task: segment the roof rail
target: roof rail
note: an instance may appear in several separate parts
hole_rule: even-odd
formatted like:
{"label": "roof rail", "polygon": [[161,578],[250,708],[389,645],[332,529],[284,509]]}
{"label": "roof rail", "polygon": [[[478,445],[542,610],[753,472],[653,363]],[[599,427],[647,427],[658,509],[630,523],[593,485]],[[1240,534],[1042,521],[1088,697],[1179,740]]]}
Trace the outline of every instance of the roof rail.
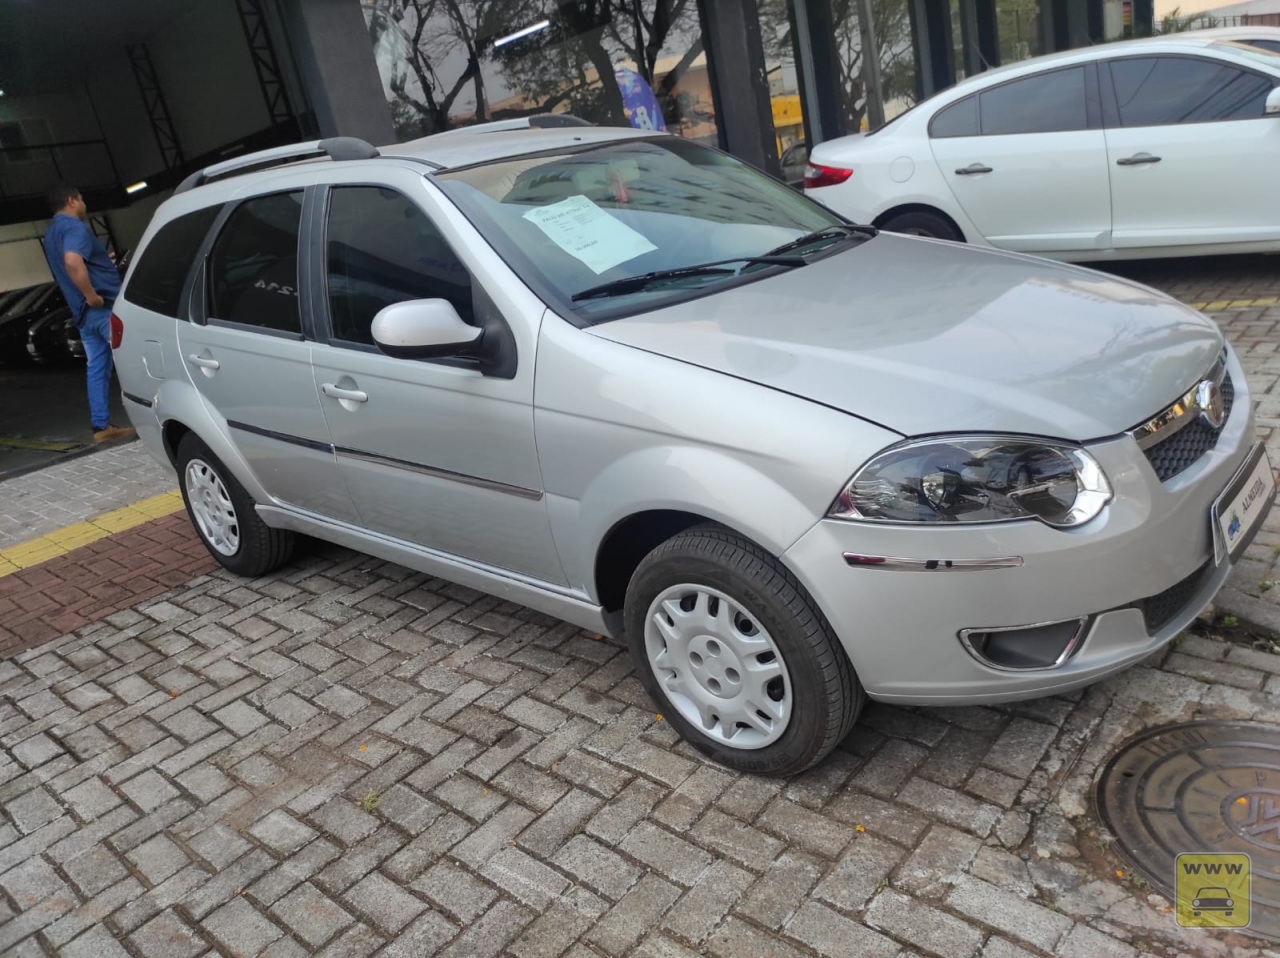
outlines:
{"label": "roof rail", "polygon": [[300,159],[325,155],[335,161],[370,159],[379,156],[379,151],[366,141],[351,137],[333,137],[325,139],[277,147],[248,154],[215,164],[193,173],[184,179],[175,190],[175,195],[189,190],[215,179],[237,173],[279,165]]}
{"label": "roof rail", "polygon": [[519,117],[463,126],[431,135],[431,139],[443,136],[499,132],[520,129],[540,129],[593,126],[590,122],[571,114],[538,114],[530,116]]}

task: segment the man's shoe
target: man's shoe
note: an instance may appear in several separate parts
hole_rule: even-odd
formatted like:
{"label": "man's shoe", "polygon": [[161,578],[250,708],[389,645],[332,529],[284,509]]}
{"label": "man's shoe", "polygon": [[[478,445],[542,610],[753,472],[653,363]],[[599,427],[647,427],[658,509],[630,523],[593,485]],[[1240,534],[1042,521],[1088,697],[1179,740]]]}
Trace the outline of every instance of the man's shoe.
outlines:
{"label": "man's shoe", "polygon": [[136,435],[136,430],[128,427],[121,427],[110,423],[102,429],[94,431],[93,437],[95,442],[101,443],[130,438]]}

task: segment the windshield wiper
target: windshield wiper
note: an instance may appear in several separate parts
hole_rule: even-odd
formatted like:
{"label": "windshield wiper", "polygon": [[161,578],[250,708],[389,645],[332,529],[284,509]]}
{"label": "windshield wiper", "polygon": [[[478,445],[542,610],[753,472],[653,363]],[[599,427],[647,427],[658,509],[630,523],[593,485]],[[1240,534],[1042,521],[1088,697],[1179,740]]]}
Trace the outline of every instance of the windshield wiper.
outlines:
{"label": "windshield wiper", "polygon": [[574,302],[597,297],[619,295],[642,290],[653,282],[689,276],[708,275],[738,275],[742,270],[728,268],[729,264],[753,265],[758,264],[798,267],[808,265],[804,257],[767,254],[759,256],[745,256],[675,268],[654,271],[593,286],[574,294],[571,298]]}
{"label": "windshield wiper", "polygon": [[833,224],[821,229],[808,233],[768,251],[764,256],[771,256],[786,253],[792,250],[799,249],[825,239],[847,237],[858,235],[864,235],[870,237],[878,236],[879,230],[874,227],[856,224]]}

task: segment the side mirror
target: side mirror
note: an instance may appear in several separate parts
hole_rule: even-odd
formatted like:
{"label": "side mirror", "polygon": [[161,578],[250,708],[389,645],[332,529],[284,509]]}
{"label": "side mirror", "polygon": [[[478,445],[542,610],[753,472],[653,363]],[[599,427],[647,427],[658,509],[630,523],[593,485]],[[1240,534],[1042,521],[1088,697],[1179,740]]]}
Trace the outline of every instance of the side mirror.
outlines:
{"label": "side mirror", "polygon": [[371,330],[374,341],[381,351],[396,358],[417,359],[446,357],[456,355],[466,347],[477,345],[483,333],[482,329],[466,324],[450,302],[442,299],[425,299],[397,303],[381,309],[374,318]]}
{"label": "side mirror", "polygon": [[1272,89],[1265,100],[1264,111],[1264,116],[1280,116],[1280,86]]}

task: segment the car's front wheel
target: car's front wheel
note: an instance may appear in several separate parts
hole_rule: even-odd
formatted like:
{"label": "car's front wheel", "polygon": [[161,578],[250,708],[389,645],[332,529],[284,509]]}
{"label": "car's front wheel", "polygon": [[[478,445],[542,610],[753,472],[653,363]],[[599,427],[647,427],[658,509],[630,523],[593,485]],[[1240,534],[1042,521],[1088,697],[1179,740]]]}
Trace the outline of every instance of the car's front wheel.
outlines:
{"label": "car's front wheel", "polygon": [[178,445],[177,466],[182,495],[192,522],[203,543],[217,561],[236,574],[252,577],[262,575],[284,564],[293,552],[294,538],[292,531],[274,529],[266,525],[257,514],[251,497],[201,440],[189,432]]}
{"label": "car's front wheel", "polygon": [[658,546],[639,564],[628,587],[624,615],[628,643],[642,680],[664,715],[680,733],[713,760],[738,770],[781,776],[798,773],[820,761],[844,738],[861,710],[865,696],[852,667],[821,612],[786,568],[758,546],[715,524],[689,529]]}

